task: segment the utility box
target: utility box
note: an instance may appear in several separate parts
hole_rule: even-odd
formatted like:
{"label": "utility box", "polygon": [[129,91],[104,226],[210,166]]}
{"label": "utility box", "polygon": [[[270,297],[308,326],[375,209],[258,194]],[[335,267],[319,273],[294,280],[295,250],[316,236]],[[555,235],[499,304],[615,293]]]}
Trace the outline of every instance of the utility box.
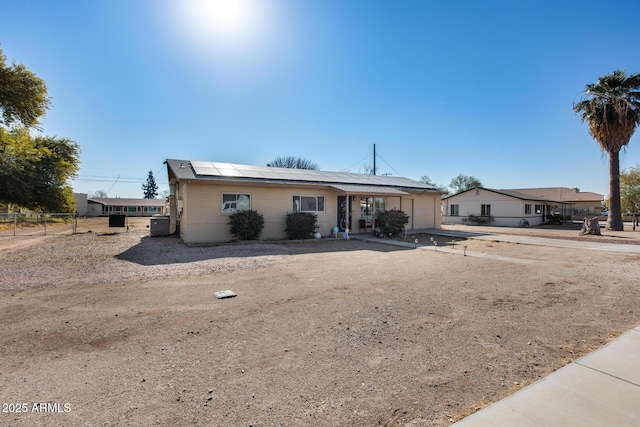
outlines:
{"label": "utility box", "polygon": [[120,214],[110,214],[109,217],[109,227],[125,227],[126,225],[126,215]]}
{"label": "utility box", "polygon": [[170,222],[168,216],[153,216],[150,221],[150,234],[152,237],[163,236],[169,236],[169,226]]}

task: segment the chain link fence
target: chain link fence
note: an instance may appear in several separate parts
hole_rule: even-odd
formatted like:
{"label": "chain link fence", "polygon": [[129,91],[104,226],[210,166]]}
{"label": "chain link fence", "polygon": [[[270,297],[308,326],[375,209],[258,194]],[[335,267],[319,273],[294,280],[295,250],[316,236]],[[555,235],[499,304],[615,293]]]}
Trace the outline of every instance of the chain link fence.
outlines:
{"label": "chain link fence", "polygon": [[76,232],[76,215],[72,214],[54,213],[8,213],[6,214],[0,214],[0,235],[26,236],[33,235],[62,234],[71,234]]}
{"label": "chain link fence", "polygon": [[109,221],[109,217],[93,217],[79,216],[75,214],[55,213],[0,213],[0,236],[35,236],[68,234],[94,232],[124,232],[134,229],[149,229],[150,217],[125,217],[124,227],[111,227]]}

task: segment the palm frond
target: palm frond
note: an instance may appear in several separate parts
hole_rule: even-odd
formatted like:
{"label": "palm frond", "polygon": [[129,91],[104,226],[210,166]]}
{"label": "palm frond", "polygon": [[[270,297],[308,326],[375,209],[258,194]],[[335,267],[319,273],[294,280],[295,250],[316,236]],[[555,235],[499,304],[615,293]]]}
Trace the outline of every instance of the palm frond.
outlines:
{"label": "palm frond", "polygon": [[640,123],[640,74],[634,74],[626,77],[626,70],[616,70],[610,74],[600,77],[597,83],[585,85],[585,96],[578,103],[574,103],[573,108],[576,113],[580,114],[581,121],[587,123],[589,127],[589,132],[605,152],[617,152],[627,145],[636,128]]}

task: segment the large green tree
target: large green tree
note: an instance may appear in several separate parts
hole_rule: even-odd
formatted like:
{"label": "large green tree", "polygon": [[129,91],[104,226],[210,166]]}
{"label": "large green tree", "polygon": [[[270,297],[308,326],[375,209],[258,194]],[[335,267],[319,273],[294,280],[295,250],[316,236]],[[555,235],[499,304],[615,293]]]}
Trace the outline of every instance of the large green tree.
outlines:
{"label": "large green tree", "polygon": [[297,169],[320,170],[318,164],[310,160],[304,158],[292,156],[281,156],[276,158],[271,162],[266,165],[272,167],[276,167]]}
{"label": "large green tree", "polygon": [[621,215],[619,154],[628,144],[640,121],[640,74],[634,74],[627,76],[625,70],[616,70],[610,74],[600,77],[596,83],[586,85],[584,97],[572,106],[574,111],[580,115],[581,121],[587,123],[590,135],[596,140],[602,150],[609,154],[609,212],[606,229],[619,231],[623,230],[623,223]]}
{"label": "large green tree", "polygon": [[427,175],[422,175],[419,181],[425,184],[430,185],[439,189],[443,191],[448,192],[446,186],[437,184]]}
{"label": "large green tree", "polygon": [[449,186],[452,191],[452,193],[456,194],[476,187],[482,187],[482,183],[476,178],[472,176],[468,176],[460,174],[452,179]]}
{"label": "large green tree", "polygon": [[620,185],[621,207],[624,211],[633,213],[633,229],[635,231],[638,220],[637,215],[640,210],[640,165],[635,165],[637,166],[628,169],[621,172],[620,177]]}
{"label": "large green tree", "polygon": [[61,212],[73,212],[75,204],[72,188],[66,182],[77,174],[79,166],[79,146],[74,142],[65,138],[32,135],[30,130],[37,127],[40,119],[49,107],[46,85],[43,81],[21,64],[6,65],[6,60],[0,49],[0,204],[12,207],[19,207],[38,211]]}
{"label": "large green tree", "polygon": [[50,104],[45,83],[23,65],[14,63],[10,66],[6,66],[6,58],[0,48],[0,105],[1,119],[0,123],[9,126],[16,124],[28,127],[37,126],[40,118],[44,115]]}
{"label": "large green tree", "polygon": [[69,139],[44,136],[32,137],[25,128],[16,128],[8,131],[0,126],[0,202],[37,211],[62,212],[73,212],[75,204],[72,188],[66,182],[78,172],[78,161],[79,149],[78,145]]}

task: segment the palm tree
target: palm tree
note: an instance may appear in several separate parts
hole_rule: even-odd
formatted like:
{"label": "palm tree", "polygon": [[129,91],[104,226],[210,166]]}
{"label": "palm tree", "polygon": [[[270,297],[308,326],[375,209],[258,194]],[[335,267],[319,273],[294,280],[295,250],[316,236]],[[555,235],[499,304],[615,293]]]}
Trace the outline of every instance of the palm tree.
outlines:
{"label": "palm tree", "polygon": [[580,102],[574,103],[573,108],[575,112],[580,114],[582,122],[586,122],[589,127],[589,133],[609,156],[610,191],[609,212],[606,228],[610,230],[623,230],[620,200],[620,178],[619,153],[629,142],[636,128],[640,123],[640,73],[633,74],[626,77],[626,70],[615,70],[613,73],[600,77],[597,83],[585,85],[585,95]]}

